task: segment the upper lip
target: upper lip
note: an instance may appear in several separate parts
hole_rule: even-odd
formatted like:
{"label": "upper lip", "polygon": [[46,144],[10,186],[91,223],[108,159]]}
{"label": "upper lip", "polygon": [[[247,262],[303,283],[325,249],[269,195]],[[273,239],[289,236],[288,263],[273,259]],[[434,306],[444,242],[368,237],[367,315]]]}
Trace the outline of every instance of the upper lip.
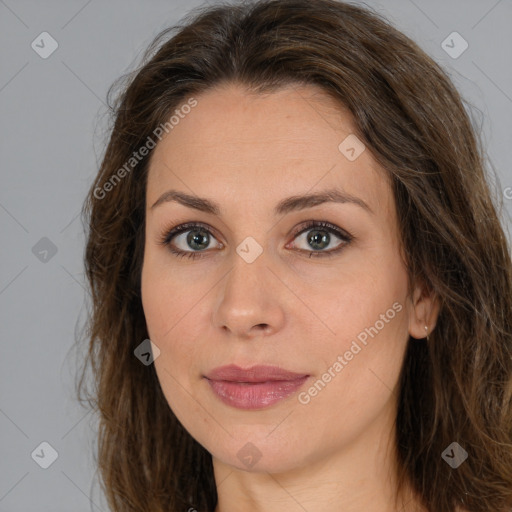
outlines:
{"label": "upper lip", "polygon": [[276,366],[263,365],[259,365],[244,369],[238,366],[232,364],[226,366],[218,367],[209,372],[205,377],[211,380],[219,380],[237,382],[250,382],[287,381],[296,380],[308,376],[308,374],[292,372]]}

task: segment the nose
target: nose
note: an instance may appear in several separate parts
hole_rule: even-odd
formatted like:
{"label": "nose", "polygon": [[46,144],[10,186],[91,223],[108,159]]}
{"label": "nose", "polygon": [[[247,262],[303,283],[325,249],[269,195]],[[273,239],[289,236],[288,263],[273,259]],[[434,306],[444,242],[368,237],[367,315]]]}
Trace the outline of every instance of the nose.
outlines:
{"label": "nose", "polygon": [[267,336],[279,331],[283,327],[285,320],[284,304],[286,288],[275,276],[275,270],[270,270],[263,252],[253,263],[248,263],[236,254],[233,266],[216,289],[217,293],[212,319],[215,329],[221,329],[235,338],[248,340],[256,337]]}

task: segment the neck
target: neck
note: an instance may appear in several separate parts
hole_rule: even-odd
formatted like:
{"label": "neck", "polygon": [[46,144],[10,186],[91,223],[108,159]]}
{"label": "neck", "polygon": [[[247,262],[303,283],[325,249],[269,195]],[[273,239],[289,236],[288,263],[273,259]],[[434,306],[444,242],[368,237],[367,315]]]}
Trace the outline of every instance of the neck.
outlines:
{"label": "neck", "polygon": [[348,446],[335,453],[317,454],[315,460],[305,460],[301,466],[282,473],[274,473],[270,471],[247,471],[225,464],[214,457],[213,462],[215,479],[217,487],[218,502],[215,512],[281,512],[287,510],[314,512],[384,512],[425,512],[409,487],[397,494],[396,467],[395,446],[391,420],[386,431],[377,429],[363,433]]}

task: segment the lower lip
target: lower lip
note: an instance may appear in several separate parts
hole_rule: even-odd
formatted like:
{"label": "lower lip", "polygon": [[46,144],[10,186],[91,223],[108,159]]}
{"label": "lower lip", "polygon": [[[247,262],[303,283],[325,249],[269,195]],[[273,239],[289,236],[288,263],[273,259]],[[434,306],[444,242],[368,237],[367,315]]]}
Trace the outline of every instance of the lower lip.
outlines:
{"label": "lower lip", "polygon": [[307,380],[309,376],[305,376],[298,379],[287,381],[271,381],[256,383],[244,383],[228,381],[214,381],[207,379],[214,393],[226,404],[241,409],[258,409],[266,407],[286,398],[297,391]]}

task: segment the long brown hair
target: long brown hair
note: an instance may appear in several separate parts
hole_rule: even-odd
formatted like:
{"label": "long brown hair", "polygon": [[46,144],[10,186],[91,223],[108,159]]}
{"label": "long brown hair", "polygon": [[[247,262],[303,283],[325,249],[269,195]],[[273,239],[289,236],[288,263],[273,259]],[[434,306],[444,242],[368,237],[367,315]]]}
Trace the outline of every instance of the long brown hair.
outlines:
{"label": "long brown hair", "polygon": [[[289,84],[315,84],[352,112],[356,133],[391,179],[411,288],[420,279],[439,300],[440,310],[435,330],[422,343],[410,339],[401,375],[396,431],[399,488],[410,483],[429,512],[453,512],[457,506],[472,512],[506,511],[512,506],[512,266],[509,246],[498,216],[497,197],[490,189],[484,167],[482,146],[461,98],[445,72],[428,55],[375,11],[333,0],[266,0],[204,7],[193,12],[182,24],[159,33],[148,49],[139,68],[119,82],[115,101],[110,100],[115,89],[108,92],[114,121],[101,166],[81,211],[88,230],[84,262],[93,300],[87,325],[88,355],[76,390],[99,415],[98,460],[104,492],[113,511],[213,511],[218,501],[210,454],[187,433],[170,409],[160,387],[153,364],[145,367],[134,355],[135,348],[148,337],[141,301],[140,280],[144,244],[146,180],[150,153],[134,162],[130,160],[183,103],[220,83],[235,82],[256,93],[272,91]],[[468,453],[468,458],[455,470],[440,455],[455,441]],[[84,394],[86,370],[91,366],[95,389]]]}

